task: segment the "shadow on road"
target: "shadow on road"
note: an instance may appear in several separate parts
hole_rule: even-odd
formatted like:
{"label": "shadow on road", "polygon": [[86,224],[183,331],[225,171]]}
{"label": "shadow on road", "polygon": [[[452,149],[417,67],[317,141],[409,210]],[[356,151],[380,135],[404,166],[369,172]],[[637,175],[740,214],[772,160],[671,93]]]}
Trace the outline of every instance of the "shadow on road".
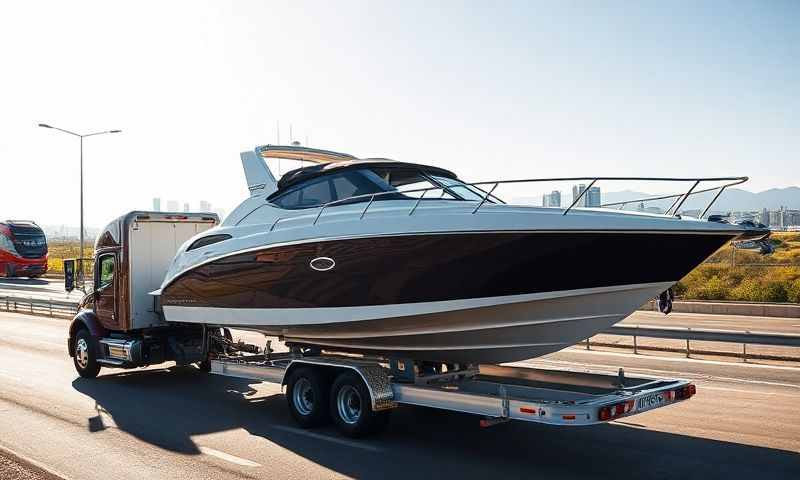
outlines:
{"label": "shadow on road", "polygon": [[[111,416],[118,428],[146,442],[168,450],[188,454],[199,454],[198,448],[190,436],[241,428],[341,474],[356,477],[401,477],[566,478],[607,477],[640,478],[800,478],[800,455],[791,452],[607,424],[591,427],[563,428],[512,422],[481,430],[476,416],[419,408],[403,407],[393,411],[389,429],[381,436],[351,443],[342,443],[304,434],[291,421],[284,396],[279,394],[265,396],[256,392],[251,381],[205,374],[194,368],[173,368],[106,375],[92,380],[80,378],[73,382],[73,388],[96,400],[98,409]],[[106,428],[99,414],[86,420],[90,432]],[[332,428],[322,428],[313,432],[335,440],[340,438]]]}

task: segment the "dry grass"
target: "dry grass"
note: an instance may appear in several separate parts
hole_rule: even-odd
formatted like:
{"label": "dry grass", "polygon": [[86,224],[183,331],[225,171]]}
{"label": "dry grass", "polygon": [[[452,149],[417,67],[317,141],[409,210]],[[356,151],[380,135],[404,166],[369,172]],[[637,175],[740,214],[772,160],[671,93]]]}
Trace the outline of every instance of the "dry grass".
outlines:
{"label": "dry grass", "polygon": [[[63,274],[63,260],[70,258],[77,258],[79,254],[79,241],[50,241],[48,244],[48,273]],[[93,246],[89,245],[85,245],[84,251],[84,255],[90,259],[93,255]]]}

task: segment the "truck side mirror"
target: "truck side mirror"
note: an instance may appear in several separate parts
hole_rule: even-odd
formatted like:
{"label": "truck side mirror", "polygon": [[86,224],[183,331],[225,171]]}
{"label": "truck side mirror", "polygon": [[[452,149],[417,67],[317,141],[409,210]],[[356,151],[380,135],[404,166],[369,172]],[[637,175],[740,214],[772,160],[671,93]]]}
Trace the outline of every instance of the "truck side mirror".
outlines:
{"label": "truck side mirror", "polygon": [[75,259],[65,259],[63,262],[64,274],[65,289],[68,293],[75,289]]}

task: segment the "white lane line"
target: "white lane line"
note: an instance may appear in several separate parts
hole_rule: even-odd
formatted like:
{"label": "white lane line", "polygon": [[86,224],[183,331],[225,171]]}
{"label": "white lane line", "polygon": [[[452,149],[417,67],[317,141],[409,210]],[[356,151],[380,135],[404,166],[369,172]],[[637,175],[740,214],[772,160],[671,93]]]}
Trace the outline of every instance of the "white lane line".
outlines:
{"label": "white lane line", "polygon": [[[761,395],[769,395],[773,396],[777,394],[774,392],[765,392],[749,390],[718,387],[713,387],[706,384],[702,384],[702,390],[706,390],[723,391],[743,393]],[[795,395],[785,395],[788,396],[797,396]]]}
{"label": "white lane line", "polygon": [[65,480],[70,480],[72,478],[38,461],[17,452],[3,445],[0,445],[0,450],[11,457],[15,457],[55,477]]}
{"label": "white lane line", "polygon": [[314,438],[331,442],[350,447],[357,448],[373,452],[382,452],[383,449],[370,445],[341,438],[332,437],[314,432],[285,426],[274,425],[273,428],[300,435],[308,436]]}
{"label": "white lane line", "polygon": [[261,467],[262,465],[253,461],[236,456],[223,452],[213,449],[209,447],[199,446],[200,453],[218,458],[237,465],[249,467]]}
{"label": "white lane line", "polygon": [[17,382],[22,382],[22,378],[2,372],[0,372],[0,377],[8,378]]}

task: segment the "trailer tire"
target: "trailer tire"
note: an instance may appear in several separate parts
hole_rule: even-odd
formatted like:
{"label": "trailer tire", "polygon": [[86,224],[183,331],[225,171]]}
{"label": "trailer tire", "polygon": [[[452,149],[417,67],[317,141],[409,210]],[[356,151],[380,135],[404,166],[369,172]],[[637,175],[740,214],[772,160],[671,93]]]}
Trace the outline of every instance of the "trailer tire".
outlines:
{"label": "trailer tire", "polygon": [[365,383],[359,375],[351,371],[345,371],[338,376],[331,387],[330,402],[330,414],[340,432],[347,436],[356,438],[376,433],[384,428],[388,422],[390,410],[376,411],[372,409],[371,395]]}
{"label": "trailer tire", "polygon": [[303,428],[312,428],[323,424],[329,421],[328,410],[328,383],[326,375],[318,369],[306,367],[301,367],[292,372],[287,382],[286,396],[290,411],[296,422]]}
{"label": "trailer tire", "polygon": [[76,370],[81,377],[88,378],[95,378],[99,373],[101,367],[97,360],[96,342],[88,330],[81,328],[76,332],[73,344],[74,353],[73,362]]}

